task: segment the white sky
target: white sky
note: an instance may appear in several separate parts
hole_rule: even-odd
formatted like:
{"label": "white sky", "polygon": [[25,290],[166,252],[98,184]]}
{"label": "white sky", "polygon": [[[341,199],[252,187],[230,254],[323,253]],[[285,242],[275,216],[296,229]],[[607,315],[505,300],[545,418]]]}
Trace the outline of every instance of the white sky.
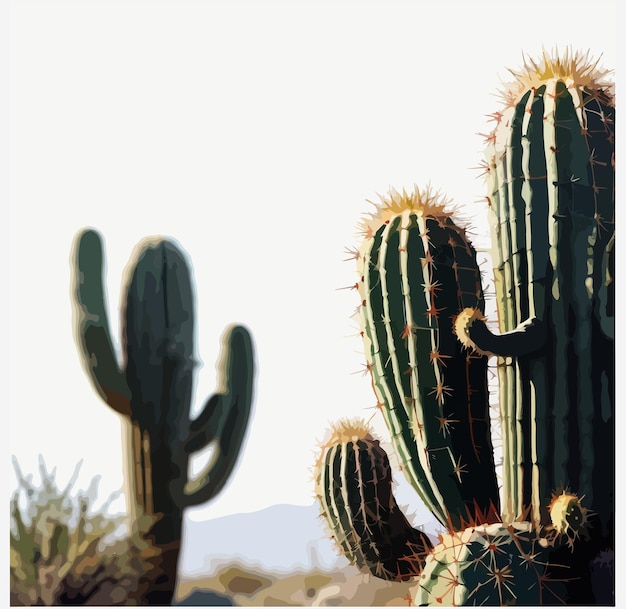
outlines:
{"label": "white sky", "polygon": [[[119,419],[95,394],[80,365],[72,334],[69,257],[74,234],[84,226],[95,226],[106,238],[110,314],[116,338],[119,333],[119,296],[123,269],[137,241],[158,233],[176,238],[192,258],[197,291],[197,352],[203,364],[196,375],[196,408],[214,391],[218,346],[224,327],[233,321],[247,324],[254,335],[258,368],[254,416],[238,469],[222,495],[193,515],[201,519],[256,510],[277,503],[310,504],[313,498],[310,467],[328,424],[342,417],[370,417],[375,400],[368,379],[359,374],[365,360],[351,315],[359,301],[356,292],[336,289],[356,282],[355,263],[343,261],[345,247],[357,245],[356,224],[378,192],[430,183],[459,204],[465,204],[478,229],[477,244],[486,245],[482,182],[473,169],[481,160],[482,138],[475,134],[490,130],[486,115],[500,107],[495,94],[509,67],[520,68],[523,52],[533,56],[553,47],[588,50],[608,68],[617,66],[616,2],[586,2],[401,2],[81,1],[25,1],[11,3],[10,76],[10,453],[16,455],[24,471],[35,472],[39,453],[64,482],[83,458],[79,487],[100,474],[103,496],[123,486]],[[382,437],[388,437],[382,419],[372,421]]]}

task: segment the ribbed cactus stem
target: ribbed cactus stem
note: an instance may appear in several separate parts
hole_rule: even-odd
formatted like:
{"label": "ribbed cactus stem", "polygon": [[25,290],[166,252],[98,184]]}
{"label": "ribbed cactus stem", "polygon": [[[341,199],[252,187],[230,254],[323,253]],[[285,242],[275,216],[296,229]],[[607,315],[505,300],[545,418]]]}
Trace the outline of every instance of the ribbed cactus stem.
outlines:
{"label": "ribbed cactus stem", "polygon": [[428,190],[416,190],[412,194],[391,192],[363,224],[364,241],[359,251],[358,264],[362,335],[374,391],[405,474],[426,505],[444,525],[455,527],[489,513],[497,512],[499,502],[491,440],[487,385],[487,358],[463,350],[453,334],[453,318],[466,307],[483,307],[483,296],[476,254],[463,229],[454,223],[442,197]]}
{"label": "ribbed cactus stem", "polygon": [[522,516],[530,506],[532,522],[549,524],[548,505],[552,492],[564,485],[584,496],[597,512],[605,532],[613,513],[612,485],[614,384],[614,285],[611,271],[614,233],[614,103],[611,83],[588,57],[567,52],[560,59],[545,55],[540,62],[529,62],[504,92],[504,108],[493,115],[497,125],[487,139],[486,171],[492,227],[494,272],[500,336],[495,335],[479,320],[459,332],[459,337],[479,351],[501,356],[498,363],[504,449],[504,517],[511,519]]}
{"label": "ribbed cactus stem", "polygon": [[323,447],[316,467],[316,494],[322,510],[322,514],[341,550],[351,563],[383,579],[398,581],[406,580],[418,574],[421,569],[425,554],[433,547],[427,536],[411,526],[393,497],[391,468],[386,453],[362,421],[339,422],[334,428],[331,438]]}

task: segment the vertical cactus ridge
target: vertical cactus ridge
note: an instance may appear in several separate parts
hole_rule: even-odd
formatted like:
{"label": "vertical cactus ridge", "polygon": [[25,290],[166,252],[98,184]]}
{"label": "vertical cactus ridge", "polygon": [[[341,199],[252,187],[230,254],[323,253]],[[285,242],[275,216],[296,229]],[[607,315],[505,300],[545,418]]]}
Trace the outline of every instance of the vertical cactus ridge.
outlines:
{"label": "vertical cactus ridge", "polygon": [[502,427],[504,444],[505,517],[519,517],[527,506],[532,506],[531,518],[536,522],[549,522],[546,506],[554,489],[569,486],[597,507],[604,527],[612,513],[611,457],[613,430],[613,372],[614,284],[608,269],[614,240],[614,90],[606,75],[588,56],[566,52],[558,59],[545,54],[540,61],[528,61],[521,72],[514,72],[515,81],[503,91],[504,108],[492,115],[497,124],[487,139],[485,168],[492,229],[494,273],[500,335],[493,335],[479,319],[459,331],[459,338],[485,352],[498,355]]}
{"label": "vertical cactus ridge", "polygon": [[341,550],[351,563],[362,569],[366,569],[377,577],[388,580],[399,581],[408,579],[419,573],[424,556],[433,547],[427,536],[411,526],[393,497],[391,469],[386,453],[362,421],[339,422],[334,428],[330,440],[324,444],[316,466],[316,494],[322,509],[322,514]]}
{"label": "vertical cactus ridge", "polygon": [[476,255],[462,228],[455,225],[442,197],[428,190],[415,190],[412,194],[391,192],[361,228],[365,237],[357,258],[362,335],[374,390],[405,473],[425,504],[443,524],[459,527],[463,519],[472,519],[477,505],[483,514],[498,506],[498,493],[493,459],[488,410],[486,358],[463,351],[453,333],[453,318],[466,306],[483,307],[483,297]]}

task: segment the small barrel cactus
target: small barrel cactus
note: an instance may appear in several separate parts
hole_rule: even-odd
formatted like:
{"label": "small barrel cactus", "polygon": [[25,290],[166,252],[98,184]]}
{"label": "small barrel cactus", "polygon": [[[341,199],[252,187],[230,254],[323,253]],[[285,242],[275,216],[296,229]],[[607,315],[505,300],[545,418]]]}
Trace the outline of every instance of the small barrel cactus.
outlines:
{"label": "small barrel cactus", "polygon": [[413,600],[417,606],[453,606],[476,605],[501,606],[513,604],[528,606],[563,604],[563,582],[551,576],[550,552],[551,548],[547,540],[539,538],[529,522],[516,522],[508,525],[497,523],[467,528],[463,531],[447,533],[440,536],[440,542],[427,557],[418,584],[412,591]]}
{"label": "small barrel cactus", "polygon": [[316,494],[322,509],[322,514],[342,552],[350,562],[360,568],[365,568],[378,577],[389,580],[399,581],[411,578],[419,572],[425,553],[433,547],[425,534],[411,526],[396,502],[392,490],[391,467],[386,453],[362,421],[349,421],[336,424],[328,441],[322,448],[315,470]]}
{"label": "small barrel cactus", "polygon": [[455,223],[443,197],[429,189],[416,189],[410,194],[393,191],[378,205],[375,213],[363,222],[364,239],[357,256],[359,282],[361,329],[367,361],[377,399],[405,474],[431,512],[445,525],[460,528],[465,524],[493,517],[500,508],[491,437],[487,382],[487,358],[464,350],[453,333],[454,318],[466,307],[484,308],[484,301],[476,253],[462,228]]}

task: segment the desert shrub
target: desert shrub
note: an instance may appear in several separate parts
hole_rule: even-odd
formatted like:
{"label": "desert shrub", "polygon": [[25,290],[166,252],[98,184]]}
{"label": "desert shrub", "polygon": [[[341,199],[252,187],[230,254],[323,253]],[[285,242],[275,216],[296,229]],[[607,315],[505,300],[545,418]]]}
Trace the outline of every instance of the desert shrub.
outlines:
{"label": "desert shrub", "polygon": [[145,515],[138,518],[136,530],[128,532],[123,514],[112,514],[108,511],[118,494],[111,495],[98,510],[94,508],[99,478],[94,479],[87,490],[73,491],[80,465],[76,469],[68,485],[61,490],[55,482],[55,470],[48,472],[44,462],[40,457],[40,484],[34,484],[32,474],[24,477],[15,458],[14,465],[18,480],[18,487],[11,499],[10,558],[10,605],[136,605],[149,584],[148,573],[158,552],[143,536],[155,519]]}

